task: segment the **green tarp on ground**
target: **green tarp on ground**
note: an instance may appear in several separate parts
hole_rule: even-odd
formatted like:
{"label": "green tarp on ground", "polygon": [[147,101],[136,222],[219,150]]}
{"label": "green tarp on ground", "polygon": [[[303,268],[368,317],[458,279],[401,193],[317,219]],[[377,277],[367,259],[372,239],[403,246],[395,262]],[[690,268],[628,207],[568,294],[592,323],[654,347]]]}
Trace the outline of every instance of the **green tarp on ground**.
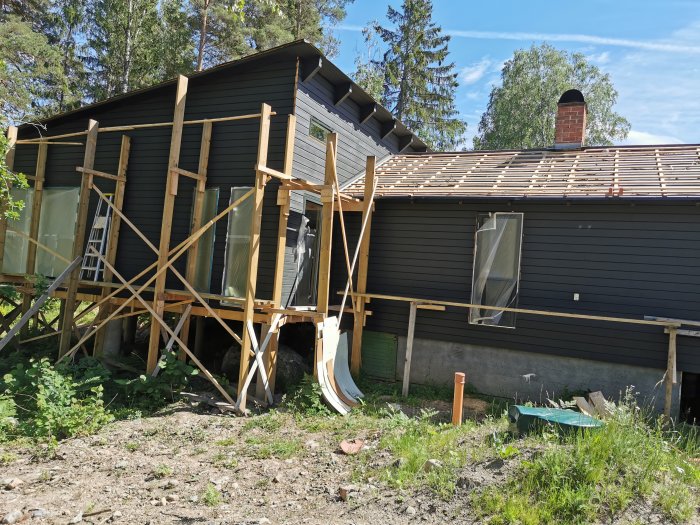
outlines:
{"label": "green tarp on ground", "polygon": [[575,429],[596,428],[603,426],[603,422],[594,418],[573,410],[515,405],[512,405],[509,409],[509,418],[511,425],[518,433],[523,434],[544,426],[554,426],[563,431]]}

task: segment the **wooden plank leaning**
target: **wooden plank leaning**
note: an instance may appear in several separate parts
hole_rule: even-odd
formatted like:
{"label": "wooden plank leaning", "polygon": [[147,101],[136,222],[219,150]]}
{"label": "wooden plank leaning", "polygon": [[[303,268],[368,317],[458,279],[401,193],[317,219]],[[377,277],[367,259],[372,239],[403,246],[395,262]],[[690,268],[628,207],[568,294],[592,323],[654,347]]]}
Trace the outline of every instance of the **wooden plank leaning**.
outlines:
{"label": "wooden plank leaning", "polygon": [[13,338],[28,321],[31,317],[35,315],[50,296],[51,293],[56,290],[69,275],[79,266],[82,261],[82,256],[75,259],[53,282],[42,296],[37,299],[29,310],[27,310],[21,318],[10,330],[0,342],[0,350],[2,350]]}
{"label": "wooden plank leaning", "polygon": [[[66,298],[64,304],[64,313],[59,346],[59,357],[65,354],[70,346],[78,286],[79,282],[80,268],[76,268],[72,273],[68,282]],[[81,182],[78,212],[73,245],[73,258],[82,257],[84,250],[87,216],[90,197],[91,177],[83,175]],[[98,122],[90,119],[84,155],[83,167],[91,169],[94,164],[98,131]]]}

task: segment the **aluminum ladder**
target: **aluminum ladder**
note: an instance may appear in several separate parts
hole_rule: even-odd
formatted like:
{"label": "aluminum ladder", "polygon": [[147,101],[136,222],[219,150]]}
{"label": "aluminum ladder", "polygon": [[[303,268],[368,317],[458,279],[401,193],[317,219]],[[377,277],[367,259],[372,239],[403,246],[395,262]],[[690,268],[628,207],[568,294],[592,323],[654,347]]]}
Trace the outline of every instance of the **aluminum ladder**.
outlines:
{"label": "aluminum ladder", "polygon": [[[81,269],[80,279],[87,281],[101,281],[103,272],[103,263],[101,259],[93,253],[92,248],[102,256],[106,254],[106,245],[111,222],[112,214],[111,206],[106,205],[101,198],[98,203],[86,248]],[[105,194],[111,204],[113,200],[113,194]]]}

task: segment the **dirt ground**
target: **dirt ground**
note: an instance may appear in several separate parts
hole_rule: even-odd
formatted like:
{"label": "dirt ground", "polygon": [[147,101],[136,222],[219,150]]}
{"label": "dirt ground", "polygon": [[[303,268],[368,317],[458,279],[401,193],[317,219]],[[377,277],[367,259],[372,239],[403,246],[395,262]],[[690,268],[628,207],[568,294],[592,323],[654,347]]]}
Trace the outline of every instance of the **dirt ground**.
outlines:
{"label": "dirt ground", "polygon": [[[268,442],[273,430],[249,424],[252,419],[204,413],[182,402],[173,405],[156,416],[112,423],[95,436],[63,441],[52,455],[44,455],[42,449],[3,449],[3,453],[15,456],[7,465],[0,467],[0,516],[18,518],[18,522],[35,524],[108,523],[143,524],[333,524],[476,523],[469,509],[469,494],[480,486],[502,482],[513,466],[500,459],[487,458],[470,466],[461,474],[456,497],[447,503],[426,491],[399,491],[376,483],[353,479],[354,462],[362,460],[362,454],[377,467],[395,460],[377,448],[377,436],[372,431],[304,430],[288,417],[288,423],[273,431],[281,449],[270,454],[256,444]],[[367,449],[358,456],[346,456],[339,448],[340,440],[353,437],[365,439]],[[636,509],[634,519],[642,523],[661,523],[647,509]],[[350,490],[346,501],[338,495],[340,487]]]}

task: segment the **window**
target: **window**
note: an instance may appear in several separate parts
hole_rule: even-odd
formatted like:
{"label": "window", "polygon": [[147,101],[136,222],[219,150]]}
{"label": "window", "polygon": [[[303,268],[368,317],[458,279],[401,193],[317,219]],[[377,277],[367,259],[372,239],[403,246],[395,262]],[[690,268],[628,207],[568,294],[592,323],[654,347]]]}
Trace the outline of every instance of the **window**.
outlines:
{"label": "window", "polygon": [[24,202],[24,208],[20,211],[18,220],[8,220],[3,262],[3,273],[8,274],[25,274],[28,248],[29,242],[26,237],[14,232],[21,232],[28,236],[30,232],[31,212],[34,192],[32,188],[22,189],[13,187],[10,191],[14,200],[20,200]]}
{"label": "window", "polygon": [[313,306],[317,304],[317,292],[319,243],[322,207],[320,203],[306,199],[305,204],[305,209],[298,232],[297,243],[294,255],[297,270],[295,282],[294,299],[294,304],[298,306]]}
{"label": "window", "polygon": [[[215,238],[215,227],[211,227],[198,239],[195,263],[195,274],[193,286],[197,291],[204,292],[209,292],[211,284],[211,277]],[[204,195],[202,208],[201,225],[205,224],[217,215],[219,192],[219,188],[206,188]],[[197,195],[197,190],[195,187],[194,191],[192,212],[194,212],[194,200]]]}
{"label": "window", "polygon": [[[66,259],[71,260],[73,256],[73,249],[80,189],[76,188],[44,188],[42,198],[38,234],[38,242],[58,253]],[[36,258],[36,273],[56,278],[69,264],[38,246]]]}
{"label": "window", "polygon": [[[474,253],[474,261],[471,302],[478,305],[506,308],[516,306],[518,296],[523,220],[523,213],[495,213],[478,217]],[[469,310],[469,323],[474,324],[515,328],[515,313],[474,307]]]}
{"label": "window", "polygon": [[323,124],[317,119],[315,117],[311,117],[310,122],[309,131],[309,135],[325,144],[326,142],[327,135],[333,131]]}
{"label": "window", "polygon": [[[240,205],[229,213],[225,253],[223,281],[223,295],[227,297],[244,298],[246,291],[246,285],[250,245],[250,233],[254,207],[254,198],[250,197],[243,201]],[[238,187],[231,190],[230,205],[242,197],[252,188],[248,187]]]}

